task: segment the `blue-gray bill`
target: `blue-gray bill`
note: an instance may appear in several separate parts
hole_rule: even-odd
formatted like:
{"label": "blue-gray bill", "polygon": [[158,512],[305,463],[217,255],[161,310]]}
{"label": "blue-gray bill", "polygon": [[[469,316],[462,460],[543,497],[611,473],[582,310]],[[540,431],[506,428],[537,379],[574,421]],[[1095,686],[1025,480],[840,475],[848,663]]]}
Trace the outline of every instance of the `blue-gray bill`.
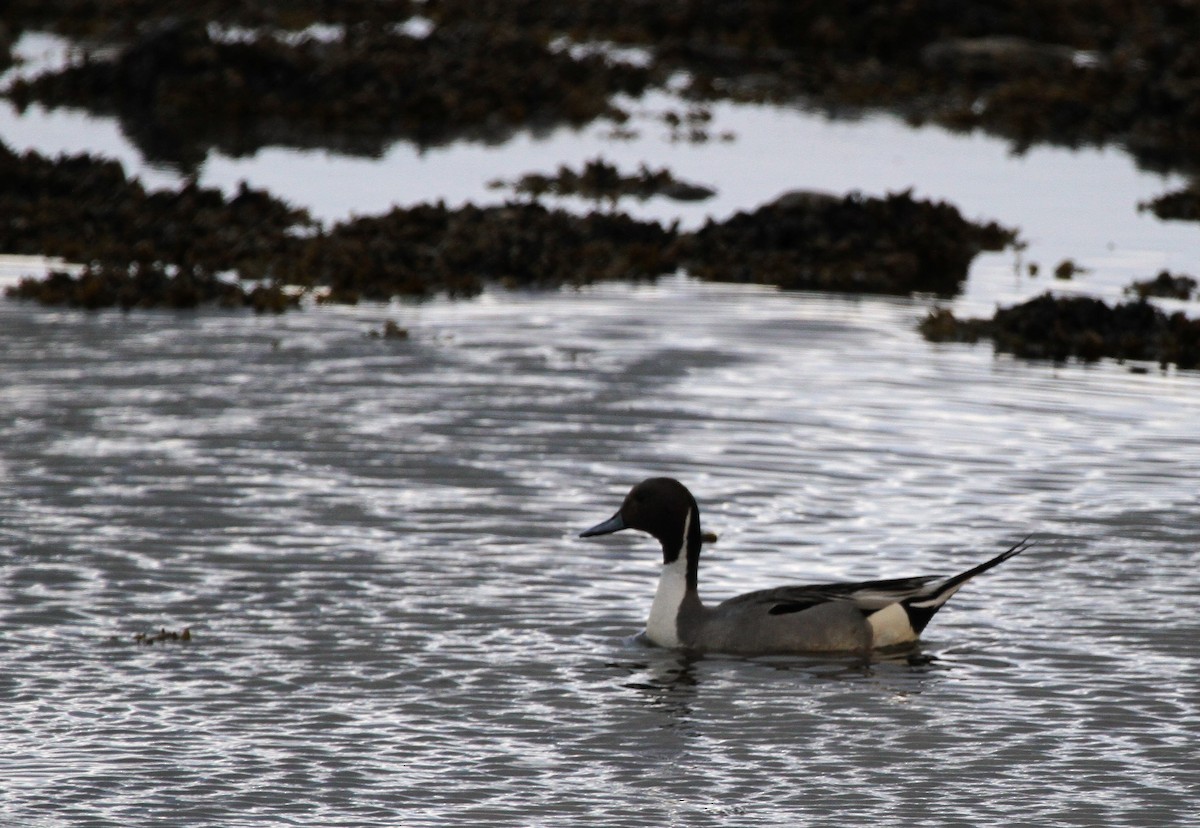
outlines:
{"label": "blue-gray bill", "polygon": [[627,528],[625,522],[619,512],[611,518],[596,525],[580,533],[579,537],[588,537],[613,533]]}

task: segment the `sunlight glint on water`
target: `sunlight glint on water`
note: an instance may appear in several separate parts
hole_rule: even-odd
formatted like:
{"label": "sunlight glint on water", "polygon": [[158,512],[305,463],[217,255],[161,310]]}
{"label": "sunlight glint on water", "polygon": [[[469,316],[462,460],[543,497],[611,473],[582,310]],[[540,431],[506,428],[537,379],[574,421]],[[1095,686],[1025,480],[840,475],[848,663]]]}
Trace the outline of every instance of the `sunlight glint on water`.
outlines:
{"label": "sunlight glint on water", "polygon": [[[157,824],[168,816],[196,825],[583,824],[764,824],[784,813],[802,822],[877,820],[945,825],[1184,823],[1194,810],[1200,708],[1187,687],[1196,673],[1198,435],[1200,388],[1192,375],[1131,374],[1121,365],[1059,368],[993,357],[988,347],[928,346],[912,331],[921,303],[783,294],[670,279],[651,287],[487,296],[476,302],[322,309],[272,319],[238,315],[72,314],[2,303],[6,389],[0,400],[5,498],[0,509],[5,797],[0,821],[13,824]],[[712,600],[769,583],[956,571],[1031,531],[1039,546],[964,590],[928,630],[919,660],[706,659],[692,662],[632,642],[649,606],[658,551],[642,536],[580,542],[573,535],[611,512],[633,481],[660,472],[680,476],[697,494],[719,542],[706,552],[701,589]],[[133,633],[191,627],[193,642],[135,645]],[[366,337],[387,318],[411,330],[403,343]]]}

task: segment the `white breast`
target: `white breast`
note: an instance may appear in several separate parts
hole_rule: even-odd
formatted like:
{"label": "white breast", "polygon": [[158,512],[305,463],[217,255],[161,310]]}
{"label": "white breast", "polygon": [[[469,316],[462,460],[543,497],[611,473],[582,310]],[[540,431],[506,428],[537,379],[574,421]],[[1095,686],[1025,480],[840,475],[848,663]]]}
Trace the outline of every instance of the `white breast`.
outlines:
{"label": "white breast", "polygon": [[660,646],[672,648],[681,646],[677,622],[680,606],[686,594],[687,584],[687,539],[692,516],[689,510],[684,526],[682,547],[674,562],[662,566],[656,592],[646,627],[646,636],[654,643]]}
{"label": "white breast", "polygon": [[665,647],[678,647],[680,643],[677,626],[678,612],[686,591],[686,558],[682,556],[673,563],[663,565],[646,628],[647,637],[657,645]]}

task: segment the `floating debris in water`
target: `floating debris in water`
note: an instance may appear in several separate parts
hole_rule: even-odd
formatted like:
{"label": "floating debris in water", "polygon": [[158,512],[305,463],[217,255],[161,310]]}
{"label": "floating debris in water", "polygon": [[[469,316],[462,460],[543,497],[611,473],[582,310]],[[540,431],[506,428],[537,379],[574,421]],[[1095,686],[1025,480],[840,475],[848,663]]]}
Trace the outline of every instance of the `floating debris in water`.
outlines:
{"label": "floating debris in water", "polygon": [[377,339],[405,340],[409,338],[409,333],[407,329],[401,327],[394,321],[388,319],[380,330],[371,330],[368,334],[368,338]]}
{"label": "floating debris in water", "polygon": [[[673,143],[686,142],[694,144],[704,144],[713,138],[710,128],[712,113],[708,108],[701,106],[691,108],[682,114],[670,109],[661,115],[661,120],[670,130],[669,140]],[[735,140],[736,136],[732,131],[723,131],[716,136],[720,140],[726,142]]]}
{"label": "floating debris in water", "polygon": [[175,642],[190,642],[192,638],[189,628],[184,627],[180,632],[166,630],[165,628],[161,628],[157,633],[136,633],[133,637],[136,643],[144,645],[152,645],[156,643]]}

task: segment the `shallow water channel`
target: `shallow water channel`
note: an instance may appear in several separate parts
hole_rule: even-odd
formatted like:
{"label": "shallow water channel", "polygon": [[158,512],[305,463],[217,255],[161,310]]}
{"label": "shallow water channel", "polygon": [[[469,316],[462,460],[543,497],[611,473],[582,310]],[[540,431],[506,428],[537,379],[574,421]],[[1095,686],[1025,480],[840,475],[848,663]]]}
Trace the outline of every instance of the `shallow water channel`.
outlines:
{"label": "shallow water channel", "polygon": [[[477,301],[313,310],[270,319],[231,313],[74,314],[0,302],[4,391],[0,398],[0,531],[4,823],[18,825],[428,825],[449,824],[727,825],[883,821],[947,825],[1138,825],[1186,823],[1200,801],[1197,559],[1200,385],[1192,375],[1133,374],[1117,364],[1060,368],[993,357],[988,347],[929,346],[912,329],[924,305],[707,285],[683,279],[549,294],[488,294]],[[917,654],[892,660],[684,658],[634,642],[653,593],[658,549],[642,535],[581,542],[574,534],[613,511],[629,484],[656,472],[682,477],[700,497],[706,527],[721,535],[702,565],[701,589],[711,600],[770,583],[959,571],[1031,531],[1038,546],[970,585],[935,620]],[[137,645],[134,632],[190,628],[193,641]],[[388,318],[410,330],[407,341],[368,338]]]}

